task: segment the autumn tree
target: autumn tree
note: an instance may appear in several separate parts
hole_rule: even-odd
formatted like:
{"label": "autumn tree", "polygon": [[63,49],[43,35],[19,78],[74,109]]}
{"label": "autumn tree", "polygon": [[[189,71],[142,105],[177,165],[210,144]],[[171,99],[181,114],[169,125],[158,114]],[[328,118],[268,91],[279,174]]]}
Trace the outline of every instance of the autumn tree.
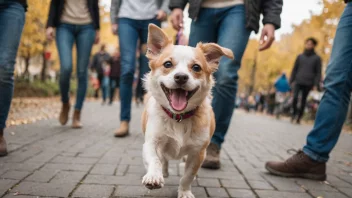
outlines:
{"label": "autumn tree", "polygon": [[[23,58],[25,63],[25,67],[24,76],[29,76],[29,70],[30,59],[35,56],[40,55],[44,57],[44,53],[46,45],[45,30],[45,26],[48,12],[49,0],[36,0],[34,1],[28,1],[28,10],[26,14],[26,22],[23,31],[18,53],[19,57]],[[43,61],[43,65],[46,63]]]}
{"label": "autumn tree", "polygon": [[282,35],[280,39],[273,44],[271,48],[263,52],[258,52],[258,42],[255,38],[250,40],[243,58],[240,72],[239,91],[249,94],[253,89],[254,91],[269,90],[273,85],[278,76],[283,72],[286,72],[288,76],[290,75],[294,62],[298,54],[303,52],[305,39],[309,37],[315,37],[319,43],[316,49],[317,54],[322,57],[324,72],[328,63],[331,51],[332,44],[339,18],[345,6],[342,0],[323,0],[319,3],[324,7],[322,13],[314,15],[312,14],[310,18],[298,25],[294,25],[292,33],[288,34]]}

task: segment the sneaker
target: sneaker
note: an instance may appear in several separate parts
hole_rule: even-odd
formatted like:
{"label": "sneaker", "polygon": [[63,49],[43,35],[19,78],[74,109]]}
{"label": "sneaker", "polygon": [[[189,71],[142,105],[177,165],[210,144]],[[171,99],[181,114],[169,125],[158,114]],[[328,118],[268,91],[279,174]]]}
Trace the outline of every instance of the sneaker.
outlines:
{"label": "sneaker", "polygon": [[206,157],[202,165],[202,168],[213,169],[219,169],[220,167],[220,150],[219,146],[211,142],[207,148]]}
{"label": "sneaker", "polygon": [[324,162],[318,162],[313,160],[301,150],[300,149],[297,153],[292,156],[285,161],[283,162],[275,162],[271,161],[266,163],[265,167],[271,174],[284,177],[298,177],[316,180],[324,181],[326,178],[326,163]]}

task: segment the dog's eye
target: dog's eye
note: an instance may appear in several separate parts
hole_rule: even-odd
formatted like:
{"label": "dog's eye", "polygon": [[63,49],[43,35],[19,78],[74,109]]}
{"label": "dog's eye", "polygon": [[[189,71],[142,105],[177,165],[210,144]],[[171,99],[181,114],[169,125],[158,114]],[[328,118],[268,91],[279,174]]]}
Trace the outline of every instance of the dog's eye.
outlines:
{"label": "dog's eye", "polygon": [[163,64],[165,68],[170,68],[174,65],[169,61],[168,61]]}
{"label": "dog's eye", "polygon": [[202,70],[200,66],[197,64],[196,64],[192,66],[192,70],[195,72],[200,72]]}

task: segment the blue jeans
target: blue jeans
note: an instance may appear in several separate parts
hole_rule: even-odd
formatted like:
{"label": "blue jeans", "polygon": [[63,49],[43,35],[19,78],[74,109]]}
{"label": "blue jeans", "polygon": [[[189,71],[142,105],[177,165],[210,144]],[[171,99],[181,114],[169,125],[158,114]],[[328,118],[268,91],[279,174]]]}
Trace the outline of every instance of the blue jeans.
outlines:
{"label": "blue jeans", "polygon": [[307,138],[307,142],[303,149],[304,153],[314,160],[321,162],[326,162],[329,158],[329,154],[337,143],[340,134],[346,117],[349,104],[352,87],[352,3],[348,3],[343,13],[337,28],[329,64],[327,68],[325,81],[324,82],[325,91],[318,110],[314,126]]}
{"label": "blue jeans", "polygon": [[20,40],[25,20],[25,12],[24,8],[21,4],[14,2],[3,3],[5,4],[0,3],[0,129],[4,129],[10,107],[13,94],[15,61]]}
{"label": "blue jeans", "polygon": [[[136,60],[137,42],[140,38],[140,45],[142,50],[143,46],[147,43],[148,29],[148,25],[152,23],[160,26],[160,21],[155,19],[145,20],[136,20],[125,18],[120,18],[118,21],[118,30],[119,42],[121,57],[121,65],[120,88],[121,105],[120,120],[123,121],[129,121],[131,118],[131,112],[132,90],[133,79],[136,65]],[[145,55],[145,51],[141,50],[140,57],[140,78],[144,76],[149,70],[148,61]]]}
{"label": "blue jeans", "polygon": [[213,99],[212,104],[215,115],[216,123],[216,128],[213,136],[211,142],[216,144],[220,147],[223,142],[228,129],[235,106],[235,102],[237,90],[238,72],[241,64],[241,60],[247,44],[250,34],[250,30],[246,29],[245,25],[246,21],[245,16],[245,9],[243,5],[239,5],[225,8],[202,8],[196,21],[193,21],[191,25],[190,40],[190,46],[195,47],[198,42],[214,42],[219,44],[220,46],[228,48],[232,50],[235,57],[235,61],[225,57],[221,58],[218,71],[214,75],[216,82],[215,86],[213,89]]}
{"label": "blue jeans", "polygon": [[109,76],[104,76],[102,82],[102,86],[103,98],[104,103],[108,97],[109,98],[110,87],[110,81]]}
{"label": "blue jeans", "polygon": [[72,54],[73,44],[76,43],[77,55],[77,67],[76,72],[78,81],[78,85],[76,99],[75,110],[81,110],[86,94],[87,87],[88,83],[88,65],[92,47],[94,43],[95,37],[95,30],[93,24],[84,25],[80,25],[66,24],[63,23],[58,26],[56,30],[56,42],[59,54],[60,60],[60,83],[61,100],[64,104],[69,102],[70,81],[72,70]]}

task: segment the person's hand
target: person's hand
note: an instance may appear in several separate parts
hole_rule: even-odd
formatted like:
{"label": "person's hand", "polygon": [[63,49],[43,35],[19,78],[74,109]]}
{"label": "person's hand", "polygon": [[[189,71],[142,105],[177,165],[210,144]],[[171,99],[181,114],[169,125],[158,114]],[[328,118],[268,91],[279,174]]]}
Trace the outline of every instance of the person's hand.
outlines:
{"label": "person's hand", "polygon": [[183,27],[183,10],[179,8],[176,8],[175,10],[174,8],[171,14],[171,22],[174,29],[178,31],[179,30]]}
{"label": "person's hand", "polygon": [[48,27],[46,30],[46,36],[48,41],[52,41],[54,38],[54,28],[52,27]]}
{"label": "person's hand", "polygon": [[270,47],[275,39],[275,29],[274,25],[270,24],[265,24],[261,34],[260,41],[259,51],[263,51],[269,48],[271,48]]}
{"label": "person's hand", "polygon": [[118,29],[118,24],[113,24],[112,27],[112,33],[115,35],[117,35]]}
{"label": "person's hand", "polygon": [[97,29],[95,37],[95,42],[93,43],[98,44],[100,40],[100,33]]}
{"label": "person's hand", "polygon": [[157,15],[156,19],[160,21],[164,21],[167,17],[167,15],[165,11],[161,10],[160,9],[157,13]]}

